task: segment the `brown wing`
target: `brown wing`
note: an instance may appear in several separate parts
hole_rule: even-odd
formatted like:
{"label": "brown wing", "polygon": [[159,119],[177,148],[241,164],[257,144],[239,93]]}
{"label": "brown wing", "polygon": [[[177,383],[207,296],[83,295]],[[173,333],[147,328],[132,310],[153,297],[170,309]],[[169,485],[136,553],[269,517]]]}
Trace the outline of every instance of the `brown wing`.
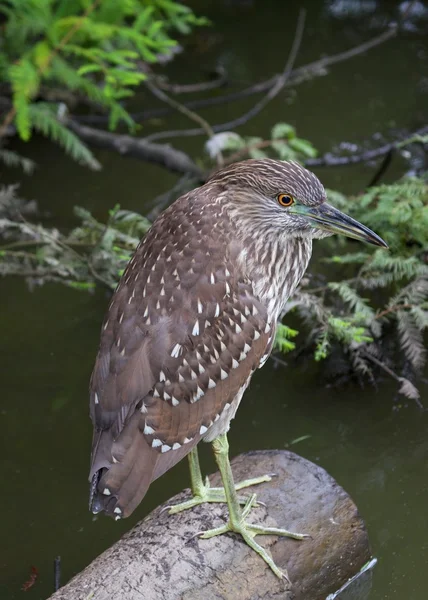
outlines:
{"label": "brown wing", "polygon": [[225,417],[234,398],[246,384],[271,343],[273,332],[272,324],[267,324],[265,308],[253,297],[249,283],[234,270],[228,251],[227,231],[199,207],[195,220],[191,196],[174,205],[174,220],[169,210],[157,221],[132,258],[114,295],[103,329],[100,348],[91,382],[91,415],[95,429],[90,477],[93,481],[94,511],[103,510],[118,517],[129,515],[140,502],[150,483],[180,460]]}

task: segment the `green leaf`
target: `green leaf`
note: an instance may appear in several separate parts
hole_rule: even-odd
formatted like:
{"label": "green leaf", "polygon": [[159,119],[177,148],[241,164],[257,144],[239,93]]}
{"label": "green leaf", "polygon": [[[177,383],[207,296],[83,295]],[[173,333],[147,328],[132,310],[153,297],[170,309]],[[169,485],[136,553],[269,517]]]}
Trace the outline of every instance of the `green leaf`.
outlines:
{"label": "green leaf", "polygon": [[294,127],[286,123],[279,122],[281,123],[276,123],[272,129],[271,134],[271,138],[274,139],[284,138],[290,140],[296,138],[296,131]]}
{"label": "green leaf", "polygon": [[313,158],[317,156],[317,151],[309,141],[303,139],[297,138],[293,138],[295,139],[290,139],[289,143],[291,148],[292,148],[297,152],[301,154],[305,157]]}
{"label": "green leaf", "polygon": [[77,70],[77,75],[80,76],[87,75],[85,74],[92,73],[102,71],[104,70],[102,66],[98,64],[90,63],[92,64],[88,64],[84,65]]}

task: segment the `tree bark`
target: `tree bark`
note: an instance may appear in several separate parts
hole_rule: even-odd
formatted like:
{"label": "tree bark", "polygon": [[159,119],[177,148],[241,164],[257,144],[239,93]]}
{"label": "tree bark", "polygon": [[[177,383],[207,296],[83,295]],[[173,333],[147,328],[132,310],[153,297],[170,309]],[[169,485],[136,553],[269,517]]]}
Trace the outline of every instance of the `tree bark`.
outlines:
{"label": "tree bark", "polygon": [[[224,504],[205,505],[171,516],[160,506],[52,596],[52,600],[202,600],[323,600],[356,574],[370,558],[370,548],[364,524],[351,498],[322,468],[288,451],[257,451],[238,456],[232,463],[236,481],[269,473],[277,474],[272,481],[250,489],[265,505],[252,509],[248,521],[310,534],[310,538],[301,541],[262,535],[256,539],[270,551],[278,566],[288,571],[291,584],[278,579],[259,556],[246,546],[238,536],[229,534],[206,540],[200,539],[194,534],[223,524],[228,514]],[[189,496],[186,490],[170,500],[167,505],[175,504]],[[220,480],[218,474],[211,477],[211,485],[219,485]],[[364,595],[355,596],[360,600],[368,596]]]}

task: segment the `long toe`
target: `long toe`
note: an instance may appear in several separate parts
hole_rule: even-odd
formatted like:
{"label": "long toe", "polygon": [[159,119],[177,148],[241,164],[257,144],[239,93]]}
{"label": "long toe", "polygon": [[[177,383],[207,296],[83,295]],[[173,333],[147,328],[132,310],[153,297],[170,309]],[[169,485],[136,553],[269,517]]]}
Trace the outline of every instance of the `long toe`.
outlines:
{"label": "long toe", "polygon": [[[234,525],[230,521],[225,525],[200,533],[199,537],[203,539],[207,539],[231,532],[239,534],[244,542],[261,556],[261,557],[271,569],[279,578],[283,578],[289,581],[288,575],[286,571],[280,569],[275,563],[265,548],[258,544],[254,539],[256,535],[275,535],[289,537],[296,540],[302,540],[310,536],[303,534],[295,533],[284,529],[264,527],[256,525],[243,521]],[[251,498],[247,505],[252,506]]]}
{"label": "long toe", "polygon": [[[170,507],[167,506],[169,514],[176,514],[195,507],[201,504],[208,503],[227,503],[227,501],[224,488],[206,488],[204,492],[193,496],[188,500]],[[247,505],[250,497],[238,495],[239,504],[243,505]],[[252,505],[257,506],[264,503],[259,503],[255,500]]]}

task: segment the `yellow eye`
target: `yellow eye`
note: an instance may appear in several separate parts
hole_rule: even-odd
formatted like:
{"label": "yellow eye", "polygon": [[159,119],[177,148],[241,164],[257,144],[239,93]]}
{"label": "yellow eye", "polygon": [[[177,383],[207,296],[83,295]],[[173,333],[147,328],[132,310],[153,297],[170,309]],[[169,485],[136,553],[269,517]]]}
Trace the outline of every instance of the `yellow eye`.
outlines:
{"label": "yellow eye", "polygon": [[294,203],[294,199],[292,195],[290,194],[279,194],[277,199],[278,199],[279,204],[284,207],[289,207],[293,205]]}

